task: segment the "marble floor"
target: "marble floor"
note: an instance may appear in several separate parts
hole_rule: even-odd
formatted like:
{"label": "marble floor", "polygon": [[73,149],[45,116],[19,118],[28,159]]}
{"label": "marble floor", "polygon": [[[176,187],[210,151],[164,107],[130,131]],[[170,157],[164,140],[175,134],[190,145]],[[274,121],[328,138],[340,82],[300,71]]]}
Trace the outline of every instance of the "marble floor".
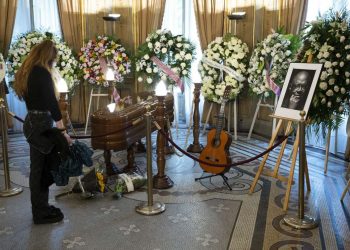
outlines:
{"label": "marble floor", "polygon": [[[69,185],[65,187],[51,186],[50,191],[50,203],[62,209],[65,215],[63,222],[49,225],[34,225],[31,218],[28,182],[29,170],[29,148],[22,135],[15,134],[9,136],[9,165],[12,186],[20,186],[25,190],[21,194],[10,197],[0,197],[0,249],[148,249],[152,250],[193,249],[350,249],[350,196],[347,192],[344,202],[340,202],[340,197],[347,181],[346,172],[348,163],[334,156],[329,157],[328,171],[326,176],[323,172],[324,152],[307,148],[307,157],[311,182],[311,191],[305,195],[305,212],[318,220],[318,227],[311,230],[295,230],[284,224],[283,219],[287,213],[282,210],[287,184],[271,177],[262,176],[251,195],[249,191],[261,158],[231,169],[226,175],[232,191],[225,186],[221,177],[214,177],[197,181],[193,179],[203,176],[203,171],[195,161],[179,153],[166,156],[166,174],[175,182],[171,189],[153,190],[153,200],[165,203],[166,209],[164,213],[152,216],[144,216],[135,212],[135,207],[142,202],[147,201],[147,188],[143,187],[133,192],[127,193],[119,200],[113,199],[113,192],[97,193],[94,199],[81,199],[80,194],[75,193],[67,195],[57,196],[71,190],[77,180],[71,177]],[[232,161],[236,162],[250,158],[265,150],[268,144],[266,140],[255,137],[248,141],[242,133],[237,141],[233,141],[230,150]],[[296,169],[287,214],[295,214],[298,209],[298,166]],[[286,152],[281,162],[280,173],[288,176],[290,163],[289,156],[292,145],[287,145]],[[173,138],[180,147],[185,148],[187,130],[181,129],[177,131],[173,130]],[[118,166],[126,165],[126,151],[112,152],[112,161]],[[143,172],[146,165],[146,153],[137,153],[134,160]],[[98,167],[103,161],[103,151],[94,150],[94,167]],[[266,166],[273,169],[278,153],[278,148],[271,153]],[[3,165],[0,166],[0,185],[4,186]],[[157,172],[155,150],[153,150],[153,173]],[[200,141],[206,145],[206,136],[200,135]],[[155,133],[153,133],[153,149],[155,148]],[[88,144],[90,140],[82,140]],[[188,141],[193,142],[191,136]],[[86,172],[91,171],[85,167]]]}

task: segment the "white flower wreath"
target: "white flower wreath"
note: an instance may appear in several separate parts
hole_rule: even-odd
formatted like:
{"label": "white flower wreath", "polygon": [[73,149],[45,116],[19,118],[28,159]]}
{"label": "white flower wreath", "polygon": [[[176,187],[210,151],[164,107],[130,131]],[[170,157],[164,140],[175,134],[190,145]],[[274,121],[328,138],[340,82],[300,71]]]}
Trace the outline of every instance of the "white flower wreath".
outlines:
{"label": "white flower wreath", "polygon": [[350,74],[350,45],[348,41],[350,40],[349,13],[345,11],[339,13],[330,10],[322,16],[319,16],[316,21],[307,24],[302,39],[304,43],[302,62],[306,62],[310,56],[313,63],[323,63],[323,67],[310,108],[308,116],[312,122],[323,127],[332,128],[338,127],[342,119],[342,114],[348,114],[349,110]]}
{"label": "white flower wreath", "polygon": [[43,40],[48,39],[52,40],[55,44],[58,52],[56,67],[59,71],[62,77],[66,80],[68,87],[68,91],[72,91],[77,84],[79,84],[78,76],[79,74],[78,62],[74,56],[73,57],[72,51],[65,43],[60,40],[60,38],[48,32],[43,33],[38,31],[29,32],[19,36],[16,40],[11,46],[7,59],[8,69],[7,74],[12,82],[15,74],[18,70],[34,45],[41,43]]}
{"label": "white flower wreath", "polygon": [[1,83],[5,76],[5,64],[4,59],[2,54],[0,52],[0,83]]}
{"label": "white flower wreath", "polygon": [[162,68],[153,61],[154,57],[171,70],[170,75],[176,75],[177,78],[188,77],[191,70],[191,64],[194,59],[195,47],[190,41],[181,35],[173,36],[169,30],[157,30],[146,37],[146,42],[139,46],[136,56],[136,74],[137,72],[139,82],[146,82],[146,85],[152,86],[161,79],[164,80],[168,80],[169,85],[175,85],[176,81],[162,70]]}
{"label": "white flower wreath", "polygon": [[290,64],[293,60],[299,44],[299,40],[294,35],[284,35],[273,31],[273,33],[268,35],[263,41],[257,44],[250,59],[248,72],[249,74],[248,80],[251,91],[257,95],[263,95],[268,98],[272,93],[270,85],[267,81],[266,74],[269,70],[269,77],[275,84],[281,87],[282,86]]}
{"label": "white flower wreath", "polygon": [[229,96],[229,100],[235,99],[243,87],[242,82],[236,79],[241,78],[247,74],[247,66],[248,62],[247,55],[249,52],[248,46],[239,39],[231,34],[227,34],[223,37],[218,37],[208,45],[208,48],[204,51],[203,56],[210,61],[221,64],[223,67],[227,66],[235,71],[236,75],[232,74],[225,74],[223,70],[212,66],[208,65],[207,60],[201,61],[199,65],[199,71],[202,78],[202,86],[201,90],[203,95],[206,99],[217,103],[221,103],[221,98],[227,85],[233,86]]}

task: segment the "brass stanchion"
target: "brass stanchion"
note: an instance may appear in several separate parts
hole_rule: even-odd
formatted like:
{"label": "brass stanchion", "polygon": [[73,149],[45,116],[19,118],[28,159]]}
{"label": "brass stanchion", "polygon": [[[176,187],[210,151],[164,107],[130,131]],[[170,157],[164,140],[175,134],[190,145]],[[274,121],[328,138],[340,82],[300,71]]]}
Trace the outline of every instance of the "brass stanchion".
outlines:
{"label": "brass stanchion", "polygon": [[195,86],[194,91],[194,103],[193,122],[193,143],[189,145],[189,146],[187,149],[188,152],[197,153],[198,153],[202,152],[203,148],[203,147],[199,142],[199,122],[200,118],[199,111],[200,93],[201,83],[194,83]]}
{"label": "brass stanchion", "polygon": [[[174,184],[172,180],[166,175],[165,174],[165,139],[163,135],[158,131],[157,138],[157,163],[158,171],[157,175],[154,176],[153,181],[153,186],[158,189],[164,189],[171,188]],[[160,128],[164,130],[166,117],[165,119],[165,95],[157,95],[158,103],[157,102],[157,107],[155,112],[156,118],[157,123],[159,124]]]}
{"label": "brass stanchion", "polygon": [[165,204],[164,204],[160,202],[153,202],[153,194],[152,190],[153,188],[153,184],[152,177],[153,179],[152,168],[152,152],[151,131],[151,112],[150,114],[149,112],[145,114],[146,118],[146,130],[147,158],[147,183],[148,187],[147,192],[148,202],[146,203],[142,203],[135,208],[136,212],[137,212],[144,215],[154,215],[159,214],[165,211]]}
{"label": "brass stanchion", "polygon": [[299,123],[299,187],[299,206],[297,215],[286,215],[284,218],[285,223],[290,226],[297,229],[310,229],[314,228],[318,226],[318,224],[316,220],[310,216],[304,214],[304,181],[305,167],[307,163],[306,161],[305,138],[305,110],[300,112],[301,119]]}
{"label": "brass stanchion", "polygon": [[11,188],[10,176],[9,173],[8,154],[7,141],[8,143],[7,128],[7,112],[6,108],[4,104],[4,100],[0,97],[0,113],[1,127],[2,145],[3,165],[4,169],[5,189],[0,189],[0,197],[6,197],[15,195],[20,193],[24,190],[22,188],[18,187]]}

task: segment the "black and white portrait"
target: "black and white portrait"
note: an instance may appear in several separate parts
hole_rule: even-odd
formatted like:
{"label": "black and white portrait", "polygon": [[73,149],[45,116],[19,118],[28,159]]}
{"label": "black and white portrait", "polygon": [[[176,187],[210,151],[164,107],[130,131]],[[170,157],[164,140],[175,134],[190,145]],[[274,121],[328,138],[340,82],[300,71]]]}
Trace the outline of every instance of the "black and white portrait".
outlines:
{"label": "black and white portrait", "polygon": [[291,63],[288,70],[281,93],[276,107],[274,115],[280,117],[293,120],[300,120],[300,111],[306,111],[306,116],[310,106],[322,67],[322,64],[308,63]]}
{"label": "black and white portrait", "polygon": [[299,111],[303,110],[307,99],[313,78],[315,74],[315,70],[294,69],[292,72],[291,79],[288,84],[288,86],[282,102],[282,107],[295,110],[299,110]]}

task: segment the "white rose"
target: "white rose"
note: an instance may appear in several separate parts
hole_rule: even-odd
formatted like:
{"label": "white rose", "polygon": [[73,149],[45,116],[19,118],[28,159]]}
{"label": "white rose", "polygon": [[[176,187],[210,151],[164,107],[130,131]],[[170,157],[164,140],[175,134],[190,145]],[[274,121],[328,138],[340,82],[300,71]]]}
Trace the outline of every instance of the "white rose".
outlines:
{"label": "white rose", "polygon": [[183,70],[182,73],[183,75],[187,75],[188,71],[187,70]]}
{"label": "white rose", "polygon": [[342,60],[339,65],[341,67],[345,66],[344,65],[344,62]]}
{"label": "white rose", "polygon": [[343,112],[344,108],[343,106],[340,106],[338,110],[340,111],[338,112]]}
{"label": "white rose", "polygon": [[326,82],[320,82],[320,83],[319,87],[323,90],[326,90],[328,86]]}
{"label": "white rose", "polygon": [[326,103],[326,98],[322,98],[321,103],[324,104]]}
{"label": "white rose", "polygon": [[144,54],[144,59],[147,60],[150,58],[148,54],[146,54],[145,56]]}
{"label": "white rose", "polygon": [[333,96],[333,94],[334,94],[332,90],[328,90],[326,93],[327,96]]}
{"label": "white rose", "polygon": [[164,55],[167,51],[167,48],[164,47],[164,49],[163,47],[161,51]]}
{"label": "white rose", "polygon": [[332,105],[331,101],[328,101],[327,103],[327,107],[331,107]]}
{"label": "white rose", "polygon": [[155,44],[155,47],[160,47],[161,44],[159,44],[161,43],[157,41]]}
{"label": "white rose", "polygon": [[175,59],[178,60],[181,58],[180,54],[178,53],[176,54],[175,55]]}
{"label": "white rose", "polygon": [[147,79],[147,83],[151,84],[153,80],[151,79],[153,78],[148,77]]}
{"label": "white rose", "polygon": [[175,45],[179,48],[182,47],[182,43],[178,43]]}
{"label": "white rose", "polygon": [[156,66],[154,69],[153,67],[153,72],[156,73],[158,72],[158,68]]}
{"label": "white rose", "polygon": [[346,84],[349,85],[350,81],[350,79],[348,77],[346,80]]}
{"label": "white rose", "polygon": [[323,53],[324,58],[330,57],[329,56],[329,52],[327,51]]}
{"label": "white rose", "polygon": [[347,70],[345,73],[346,78],[347,77],[349,77],[350,75],[350,74]]}
{"label": "white rose", "polygon": [[345,38],[345,36],[341,36],[340,38],[340,42],[344,42]]}
{"label": "white rose", "polygon": [[341,89],[341,93],[344,94],[346,93],[346,90],[343,86]]}
{"label": "white rose", "polygon": [[153,44],[149,42],[148,45],[148,46],[151,50],[153,48]]}
{"label": "white rose", "polygon": [[333,65],[332,64],[330,61],[326,61],[324,65],[326,69],[327,68],[329,68]]}
{"label": "white rose", "polygon": [[192,59],[192,55],[188,53],[185,55],[185,59],[187,60],[191,60]]}
{"label": "white rose", "polygon": [[143,78],[142,77],[138,77],[138,82],[142,82],[143,80]]}
{"label": "white rose", "polygon": [[164,81],[168,80],[167,79],[166,75],[164,75],[160,78]]}
{"label": "white rose", "polygon": [[334,91],[337,92],[339,91],[339,88],[336,84],[334,87]]}
{"label": "white rose", "polygon": [[173,43],[173,40],[169,40],[168,43],[170,46],[173,45],[174,41]]}
{"label": "white rose", "polygon": [[325,80],[326,79],[328,75],[326,71],[322,71],[320,78],[321,80]]}
{"label": "white rose", "polygon": [[346,57],[347,60],[350,60],[350,55],[349,53]]}
{"label": "white rose", "polygon": [[329,79],[329,85],[333,85],[335,83],[335,79],[334,78],[330,78],[332,79]]}
{"label": "white rose", "polygon": [[339,97],[337,97],[336,102],[339,103],[343,100]]}
{"label": "white rose", "polygon": [[147,70],[146,71],[147,73],[151,73],[152,71],[153,70],[149,67],[145,69]]}

